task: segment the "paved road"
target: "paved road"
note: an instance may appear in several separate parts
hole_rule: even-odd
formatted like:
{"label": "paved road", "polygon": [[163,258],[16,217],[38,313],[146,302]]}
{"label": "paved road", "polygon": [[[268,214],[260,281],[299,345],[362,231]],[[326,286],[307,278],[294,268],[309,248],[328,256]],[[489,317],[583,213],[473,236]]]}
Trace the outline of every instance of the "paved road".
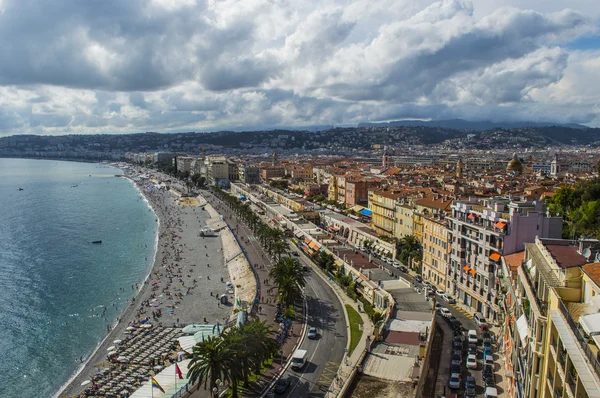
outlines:
{"label": "paved road", "polygon": [[343,357],[347,341],[345,319],[342,306],[332,290],[319,276],[309,272],[305,292],[308,307],[307,332],[309,327],[317,327],[319,334],[316,340],[305,339],[300,348],[308,351],[308,362],[303,369],[296,371],[288,369],[285,374],[289,376],[292,382],[285,396],[290,397],[324,397],[335,377]]}
{"label": "paved road", "polygon": [[[308,364],[298,372],[288,369],[286,374],[290,376],[291,384],[284,396],[291,397],[324,397],[337,372],[344,354],[347,341],[345,319],[342,306],[331,288],[320,277],[309,272],[307,276],[307,284],[305,291],[307,306],[307,324],[306,333],[310,327],[317,327],[319,334],[319,338],[315,340],[305,339],[300,348],[308,350]],[[219,206],[231,228],[237,231],[237,235],[246,239],[245,246],[248,257],[253,261],[259,258],[268,270],[273,266],[272,260],[266,256],[251,230],[243,223],[238,223],[232,216],[231,212],[224,203],[218,200],[210,193],[203,191],[204,195],[211,204]],[[302,255],[298,258],[301,262],[310,261]],[[300,333],[299,328],[295,328],[294,333]],[[262,286],[268,288],[271,286]]]}

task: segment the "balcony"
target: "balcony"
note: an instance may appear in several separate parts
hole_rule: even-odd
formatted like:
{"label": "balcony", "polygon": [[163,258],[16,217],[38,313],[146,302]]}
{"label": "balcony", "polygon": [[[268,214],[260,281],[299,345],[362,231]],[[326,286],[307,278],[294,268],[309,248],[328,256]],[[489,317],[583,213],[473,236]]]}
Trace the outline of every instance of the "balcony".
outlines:
{"label": "balcony", "polygon": [[596,376],[600,378],[600,364],[595,353],[588,344],[586,339],[571,316],[561,299],[558,307],[560,312],[566,321],[569,327],[574,335],[577,342],[584,353],[587,359],[596,375]]}
{"label": "balcony", "polygon": [[523,266],[518,268],[518,274],[522,276],[522,281],[523,279],[527,282],[523,285],[526,287],[527,293],[528,298],[533,297],[535,301],[536,306],[535,310],[539,311],[542,316],[547,317],[547,305],[540,300],[537,295],[537,290],[530,277],[528,270],[527,272]]}
{"label": "balcony", "polygon": [[570,373],[568,373],[567,376],[567,387],[568,385],[567,392],[568,392],[570,396],[575,397],[576,387],[577,384],[574,376]]}

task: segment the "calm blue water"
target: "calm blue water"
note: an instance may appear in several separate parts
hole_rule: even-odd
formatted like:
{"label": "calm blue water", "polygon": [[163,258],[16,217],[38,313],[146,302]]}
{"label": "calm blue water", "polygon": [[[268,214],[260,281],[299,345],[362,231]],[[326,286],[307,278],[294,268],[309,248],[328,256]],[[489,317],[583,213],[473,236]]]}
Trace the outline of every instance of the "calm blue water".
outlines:
{"label": "calm blue water", "polygon": [[[120,170],[94,164],[40,160],[0,159],[0,397],[52,397],[80,366],[74,360],[90,355],[100,340],[105,337],[107,324],[113,324],[126,305],[126,300],[134,294],[131,285],[143,280],[153,259],[157,225],[155,216],[128,179],[114,177]],[[91,315],[102,313],[103,305],[109,306],[105,318]],[[103,240],[101,245],[90,244],[95,240]]]}

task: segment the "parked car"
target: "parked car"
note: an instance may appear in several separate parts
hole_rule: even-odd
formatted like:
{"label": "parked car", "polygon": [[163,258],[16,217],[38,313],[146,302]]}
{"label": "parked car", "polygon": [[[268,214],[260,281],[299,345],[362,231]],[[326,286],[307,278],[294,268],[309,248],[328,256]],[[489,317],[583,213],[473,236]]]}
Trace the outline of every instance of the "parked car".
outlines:
{"label": "parked car", "polygon": [[442,308],[440,303],[438,302],[436,302],[435,305],[435,309],[439,311],[440,309],[441,308]]}
{"label": "parked car", "polygon": [[445,294],[441,297],[450,304],[456,304],[456,301],[452,296]]}
{"label": "parked car", "polygon": [[275,393],[277,394],[281,394],[285,393],[285,392],[291,383],[290,377],[286,375],[285,375],[281,377],[280,377],[278,381],[276,382],[275,387]]}
{"label": "parked car", "polygon": [[490,365],[484,365],[482,373],[484,379],[490,376],[494,377],[493,376],[494,372],[493,371],[493,367]]}
{"label": "parked car", "polygon": [[468,340],[469,344],[477,344],[479,340],[477,334],[478,333],[474,330],[469,330],[468,333]]}
{"label": "parked car", "polygon": [[484,381],[485,387],[495,387],[496,385],[494,376],[493,375],[489,375],[486,377],[484,377]]}
{"label": "parked car", "polygon": [[404,273],[408,273],[408,269],[404,266],[400,266],[399,269],[400,271]]}
{"label": "parked car", "polygon": [[483,342],[483,349],[484,355],[491,354],[492,352],[492,346],[490,342]]}
{"label": "parked car", "polygon": [[456,389],[460,388],[460,374],[458,373],[454,373],[450,375],[449,386],[452,389]]}
{"label": "parked car", "polygon": [[469,344],[468,351],[468,353],[473,355],[477,355],[478,351],[477,345],[475,344]]}
{"label": "parked car", "polygon": [[473,319],[475,323],[475,324],[481,328],[483,324],[487,326],[487,322],[486,320],[481,313],[477,312],[477,314],[476,312]]}
{"label": "parked car", "polygon": [[482,341],[485,342],[492,342],[492,336],[490,332],[485,332],[483,333],[482,334]]}
{"label": "parked car", "polygon": [[446,319],[448,319],[451,326],[455,331],[461,331],[462,329],[462,325],[461,323],[456,317],[452,316],[448,318]]}
{"label": "parked car", "polygon": [[316,339],[318,336],[318,332],[316,327],[310,327],[308,333],[307,332],[307,337],[310,339]]}
{"label": "parked car", "polygon": [[429,281],[425,281],[424,283],[423,281],[423,285],[427,287],[427,288],[431,288],[432,286],[430,282]]}
{"label": "parked car", "polygon": [[451,365],[450,372],[450,374],[455,374],[453,373],[461,374],[462,372],[462,366],[460,365]]}
{"label": "parked car", "polygon": [[394,268],[399,269],[400,267],[400,263],[395,261],[394,260],[392,264]]}
{"label": "parked car", "polygon": [[469,354],[467,358],[466,363],[467,368],[472,369],[476,369],[477,367],[477,359],[475,355],[471,354]]}
{"label": "parked car", "polygon": [[453,347],[454,349],[458,349],[462,350],[463,346],[463,344],[462,339],[458,338],[457,340],[456,336],[453,341]]}
{"label": "parked car", "polygon": [[437,290],[436,292],[436,296],[437,294],[440,298],[444,298],[442,297],[445,296],[445,292],[441,291],[442,290]]}
{"label": "parked car", "polygon": [[449,310],[448,308],[442,307],[441,307],[439,311],[440,314],[445,317],[448,318],[451,316],[452,316],[452,314]]}
{"label": "parked car", "polygon": [[471,376],[468,376],[465,381],[465,394],[468,396],[475,396],[476,392],[476,382],[475,377]]}
{"label": "parked car", "polygon": [[461,354],[454,352],[451,358],[451,365],[453,364],[460,365],[462,362],[462,354]]}
{"label": "parked car", "polygon": [[484,365],[489,365],[493,366],[493,360],[494,362],[493,355],[489,354],[483,356],[483,361]]}

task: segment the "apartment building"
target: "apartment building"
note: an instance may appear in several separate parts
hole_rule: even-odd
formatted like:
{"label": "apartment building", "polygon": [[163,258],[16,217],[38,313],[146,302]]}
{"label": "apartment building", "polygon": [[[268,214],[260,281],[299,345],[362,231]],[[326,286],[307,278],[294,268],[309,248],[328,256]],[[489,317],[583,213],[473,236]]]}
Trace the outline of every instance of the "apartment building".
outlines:
{"label": "apartment building", "polygon": [[451,231],[452,250],[447,279],[447,290],[456,296],[458,300],[493,321],[499,321],[499,308],[498,282],[500,260],[502,256],[524,250],[524,243],[533,242],[536,236],[543,238],[560,238],[562,231],[562,218],[549,216],[541,201],[528,201],[517,198],[496,197],[487,199],[473,199],[456,201],[452,206],[452,214],[449,218]]}
{"label": "apartment building", "polygon": [[600,397],[600,363],[597,358],[600,342],[594,336],[600,334],[600,321],[597,317],[600,303],[594,296],[600,291],[598,284],[600,263],[589,263],[592,253],[589,248],[589,242],[580,242],[577,247],[569,240],[536,238],[534,243],[526,243],[523,267],[519,267],[516,290],[518,317],[513,341],[515,345],[512,355],[512,361],[515,365],[512,379],[515,397],[550,397],[554,398],[573,397]]}
{"label": "apartment building", "polygon": [[397,200],[400,198],[401,194],[390,190],[381,189],[379,190],[369,191],[369,208],[372,212],[372,227],[378,235],[393,237],[395,228],[395,209]]}
{"label": "apartment building", "polygon": [[219,181],[229,181],[230,171],[229,165],[226,158],[222,156],[210,156],[205,159],[205,164],[207,176],[206,178],[210,185],[215,185],[219,183]]}
{"label": "apartment building", "polygon": [[403,201],[400,203],[396,203],[395,208],[395,218],[394,235],[397,239],[401,239],[406,236],[412,235],[414,230],[414,205],[409,201]]}
{"label": "apartment building", "polygon": [[238,170],[238,180],[246,184],[260,184],[260,170],[258,167],[247,165],[239,165]]}
{"label": "apartment building", "polygon": [[357,205],[362,205],[368,203],[368,190],[371,185],[369,180],[362,178],[350,178],[346,180],[345,197],[345,202],[347,207],[351,207]]}
{"label": "apartment building", "polygon": [[428,216],[445,216],[446,212],[449,210],[452,203],[452,200],[439,196],[441,195],[434,194],[414,201],[413,222],[413,234],[419,241],[422,245],[424,238],[424,218]]}
{"label": "apartment building", "polygon": [[192,163],[195,159],[193,157],[185,156],[178,156],[175,158],[176,162],[177,171],[180,172],[190,172],[191,174],[192,168]]}
{"label": "apartment building", "polygon": [[447,222],[443,217],[422,216],[423,228],[423,238],[422,247],[423,251],[422,270],[422,275],[423,279],[430,282],[442,290],[446,290],[446,269],[450,259],[450,244],[449,240],[450,232],[448,228]]}
{"label": "apartment building", "polygon": [[285,174],[285,169],[283,166],[275,165],[267,165],[269,166],[264,166],[260,168],[261,179],[263,183],[269,183],[272,179],[277,178],[282,178]]}

